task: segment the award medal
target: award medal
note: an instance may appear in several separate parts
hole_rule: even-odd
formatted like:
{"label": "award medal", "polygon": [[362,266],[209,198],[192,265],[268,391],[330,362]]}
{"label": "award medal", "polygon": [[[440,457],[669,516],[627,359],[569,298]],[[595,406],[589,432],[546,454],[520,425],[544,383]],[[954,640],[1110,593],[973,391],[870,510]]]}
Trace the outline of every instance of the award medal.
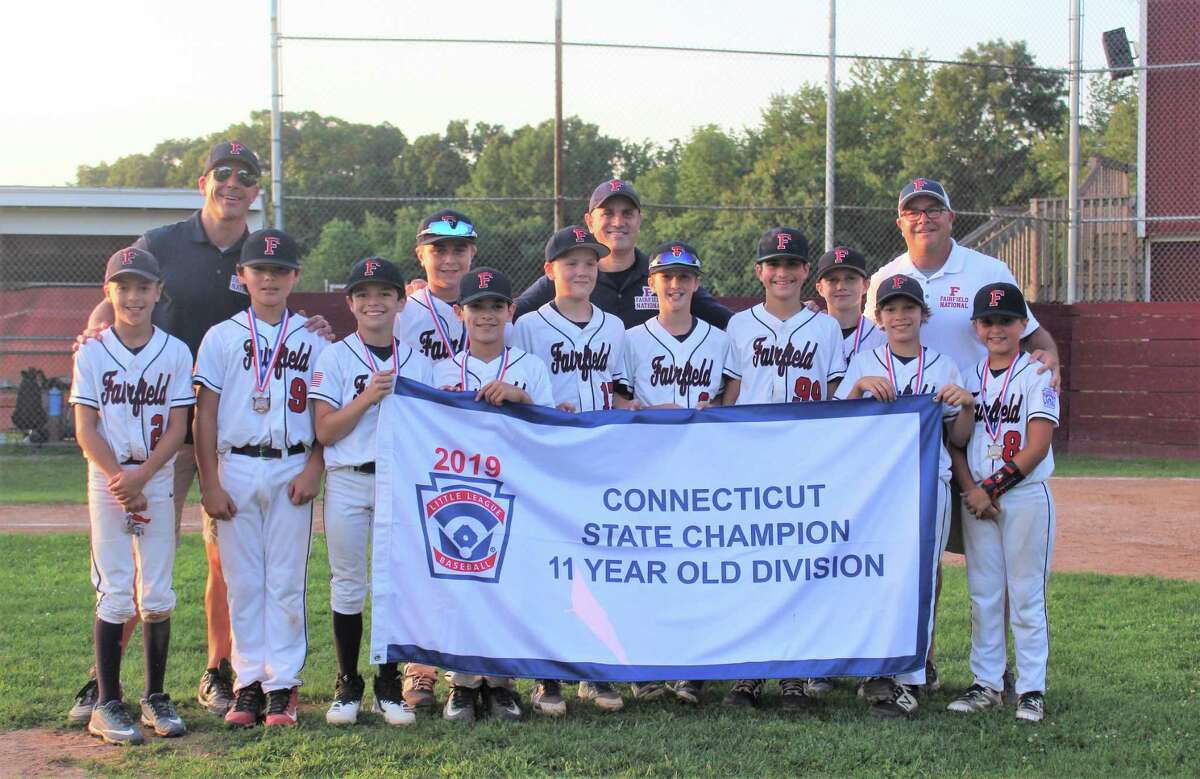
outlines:
{"label": "award medal", "polygon": [[[464,351],[462,362],[460,368],[460,387],[462,391],[468,391],[467,378],[467,364],[470,358],[470,351]],[[505,347],[495,379],[497,381],[502,381],[509,365],[510,349]]]}
{"label": "award medal", "polygon": [[[987,381],[991,372],[990,367],[985,363],[982,379],[980,394],[980,401],[983,405],[983,421],[986,432],[992,442],[987,448],[987,456],[993,460],[1002,459],[1003,446],[999,443],[1002,429],[1001,410],[997,409],[997,415],[994,428],[990,416],[990,408],[987,397]],[[1018,354],[1005,372],[1000,391],[999,400],[1001,407],[1007,394],[1007,388],[1014,369],[1022,355]]]}
{"label": "award medal", "polygon": [[290,316],[289,312],[285,310],[277,332],[275,343],[272,349],[270,362],[264,366],[259,358],[258,341],[258,333],[252,309],[246,311],[251,338],[251,360],[255,383],[255,390],[251,400],[252,410],[256,413],[265,414],[270,410],[271,402],[269,391],[270,376],[279,360],[282,345],[287,333],[287,326]]}
{"label": "award medal", "polygon": [[[888,373],[888,377],[895,390],[898,397],[903,394],[896,380],[892,354],[889,346],[885,346],[886,365]],[[921,346],[918,358],[918,366],[912,394],[919,394],[922,387],[923,371],[925,355],[925,349]]]}

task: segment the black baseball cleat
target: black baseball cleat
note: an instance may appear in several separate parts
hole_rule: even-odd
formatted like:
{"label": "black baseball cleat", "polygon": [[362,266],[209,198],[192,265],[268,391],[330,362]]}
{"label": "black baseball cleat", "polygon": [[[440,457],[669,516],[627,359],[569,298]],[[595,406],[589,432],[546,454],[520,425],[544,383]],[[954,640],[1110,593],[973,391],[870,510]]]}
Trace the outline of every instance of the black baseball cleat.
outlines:
{"label": "black baseball cleat", "polygon": [[760,703],[763,686],[763,680],[738,680],[731,688],[722,700],[723,705],[734,707],[757,707]]}
{"label": "black baseball cleat", "polygon": [[805,679],[790,678],[780,680],[781,700],[780,708],[783,712],[798,713],[810,712],[819,707],[818,701],[808,696],[805,690]]}

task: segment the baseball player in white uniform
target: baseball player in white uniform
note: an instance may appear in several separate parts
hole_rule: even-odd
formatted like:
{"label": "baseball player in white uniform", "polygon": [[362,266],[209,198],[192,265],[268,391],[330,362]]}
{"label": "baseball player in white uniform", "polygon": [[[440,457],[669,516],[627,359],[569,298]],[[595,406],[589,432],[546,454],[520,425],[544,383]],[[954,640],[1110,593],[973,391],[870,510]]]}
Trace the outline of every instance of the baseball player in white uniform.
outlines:
{"label": "baseball player in white uniform", "polygon": [[447,359],[463,350],[466,345],[463,325],[453,311],[453,305],[458,298],[460,280],[469,270],[476,253],[478,233],[469,217],[458,211],[442,209],[423,219],[418,232],[415,253],[425,273],[428,286],[414,292],[396,318],[394,333],[397,338],[413,347],[423,356],[435,362]]}
{"label": "baseball player in white uniform", "polygon": [[[727,329],[736,359],[730,371],[741,379],[736,404],[804,402],[831,399],[846,369],[842,334],[836,320],[827,314],[807,309],[802,302],[803,286],[810,272],[808,241],[802,232],[794,228],[774,226],[762,235],[756,247],[755,274],[764,288],[764,301],[731,317]],[[782,711],[799,712],[814,709],[817,699],[833,689],[827,679],[780,679]],[[758,706],[765,684],[763,679],[738,679],[722,702],[731,706]]]}
{"label": "baseball player in white uniform", "polygon": [[792,228],[771,228],[759,241],[755,271],[765,290],[765,301],[733,316],[727,328],[737,359],[730,371],[742,379],[737,404],[803,402],[830,399],[846,368],[842,334],[836,320],[826,314],[809,310],[802,303],[801,297],[809,266],[807,241],[801,232]]}
{"label": "baseball player in white uniform", "polygon": [[659,315],[626,331],[626,375],[633,391],[635,403],[641,407],[681,408],[700,409],[710,405],[722,405],[724,393],[737,393],[738,376],[732,343],[727,334],[691,314],[691,299],[700,283],[701,261],[697,252],[686,243],[675,241],[661,244],[652,251],[649,267],[649,281],[659,301]]}
{"label": "baseball player in white uniform", "polygon": [[151,324],[151,315],[163,289],[158,261],[148,252],[131,246],[114,253],[106,265],[105,291],[115,313],[111,338],[89,340],[76,352],[69,402],[75,406],[76,438],[88,461],[88,494],[92,580],[98,596],[94,629],[98,698],[88,723],[89,732],[111,744],[141,744],[144,740],[120,697],[121,639],[125,623],[137,613],[141,614],[146,664],[146,688],[141,703],[141,721],[161,736],[180,736],[187,731],[163,687],[170,637],[170,617],[177,603],[172,581],[176,542],[173,494],[173,461],[186,433],[187,408],[196,402],[191,387],[191,355],[185,344]]}
{"label": "baseball player in white uniform", "polygon": [[[548,371],[540,360],[518,348],[505,346],[505,328],[515,313],[511,281],[498,269],[483,267],[468,272],[462,279],[455,311],[464,324],[469,345],[461,353],[434,365],[434,384],[446,390],[472,392],[476,400],[499,406],[509,402],[554,407],[553,396]],[[446,676],[452,688],[442,713],[446,720],[463,724],[475,722],[477,701],[494,718],[515,722],[523,714],[514,691],[514,679],[507,677],[485,676],[449,671]]]}
{"label": "baseball player in white uniform", "polygon": [[196,358],[195,382],[200,385],[195,426],[196,453],[201,479],[203,509],[214,519],[227,587],[233,637],[232,664],[238,678],[234,704],[226,714],[226,723],[252,728],[264,712],[267,726],[297,724],[297,692],[307,649],[305,602],[306,568],[311,533],[312,505],[324,468],[320,445],[315,443],[309,395],[317,359],[327,342],[305,328],[305,318],[288,310],[286,301],[299,276],[299,253],[293,238],[281,231],[270,229],[250,234],[244,245],[237,271],[250,296],[251,307],[213,326],[205,335]]}
{"label": "baseball player in white uniform", "polygon": [[[879,309],[876,313],[887,335],[886,344],[870,351],[858,353],[852,360],[835,396],[839,399],[874,398],[888,403],[903,395],[930,394],[941,404],[945,432],[952,445],[963,446],[970,436],[973,425],[974,400],[971,393],[964,389],[958,368],[948,357],[921,345],[921,328],[930,316],[921,285],[906,275],[894,275],[881,284],[877,302]],[[917,688],[926,683],[925,666],[915,671],[891,677],[874,677],[863,684],[863,696],[872,703],[871,714],[884,718],[913,717],[918,709]],[[935,537],[939,543],[930,562],[932,575],[936,577],[938,565],[949,535],[951,459],[946,446],[942,444],[939,454],[939,480],[937,496]],[[934,611],[931,607],[927,629],[931,637],[934,626]]]}
{"label": "baseball player in white uniform", "polygon": [[[392,392],[397,375],[432,385],[433,362],[393,336],[392,324],[404,298],[404,280],[397,266],[382,257],[368,257],[353,265],[345,286],[347,302],[357,321],[357,330],[323,351],[318,359],[311,390],[317,437],[324,445],[324,460],[327,473],[324,507],[324,521],[331,575],[331,603],[335,649],[338,665],[334,699],[325,717],[330,724],[355,724],[362,702],[365,683],[357,668],[363,630],[362,611],[368,591],[369,545],[375,505],[375,443],[380,401]],[[407,725],[415,721],[414,711],[404,702],[397,663],[381,664],[374,682],[374,709],[391,725]]]}
{"label": "baseball player in white uniform", "polygon": [[838,246],[821,256],[817,265],[816,290],[826,302],[827,313],[837,321],[843,336],[843,351],[847,364],[858,352],[867,352],[886,343],[887,339],[882,330],[873,320],[864,315],[862,307],[868,280],[865,257],[855,249],[845,246]]}
{"label": "baseball player in white uniform", "polygon": [[626,384],[624,358],[625,329],[620,318],[606,313],[588,299],[596,283],[599,258],[609,254],[608,248],[598,242],[584,226],[571,225],[553,234],[545,246],[545,273],[555,282],[556,298],[520,319],[514,329],[513,344],[543,361],[549,371],[555,403],[561,409],[574,412],[612,409],[622,404],[615,385]]}
{"label": "baseball player in white uniform", "polygon": [[967,579],[972,608],[971,688],[947,707],[954,712],[975,712],[1000,705],[1006,659],[1004,607],[1007,592],[1016,657],[1017,720],[1040,721],[1044,715],[1044,696],[1049,647],[1046,590],[1055,533],[1055,507],[1047,482],[1055,467],[1050,440],[1059,422],[1059,400],[1048,373],[1038,373],[1038,363],[1021,350],[1021,337],[1027,326],[1025,300],[1015,284],[997,283],[983,286],[974,298],[973,315],[976,330],[989,353],[967,376],[967,387],[977,398],[974,430],[966,449],[970,475],[958,474],[964,505],[963,529],[967,560]]}

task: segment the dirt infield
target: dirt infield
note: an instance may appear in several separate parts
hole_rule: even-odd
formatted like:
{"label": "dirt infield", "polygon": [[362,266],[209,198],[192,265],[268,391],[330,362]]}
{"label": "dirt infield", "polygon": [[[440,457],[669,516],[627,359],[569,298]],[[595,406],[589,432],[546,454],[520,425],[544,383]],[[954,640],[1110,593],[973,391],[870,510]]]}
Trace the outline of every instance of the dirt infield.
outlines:
{"label": "dirt infield", "polygon": [[[1072,477],[1050,480],[1057,507],[1058,527],[1053,569],[1057,571],[1079,571],[1200,580],[1200,523],[1193,521],[1200,502],[1200,479],[1157,479]],[[0,533],[85,531],[88,523],[86,506],[71,504],[0,506]],[[183,532],[198,532],[201,526],[198,506],[188,506],[183,519]],[[323,531],[321,505],[315,511],[315,529]],[[962,562],[961,556],[948,555],[948,563]]]}

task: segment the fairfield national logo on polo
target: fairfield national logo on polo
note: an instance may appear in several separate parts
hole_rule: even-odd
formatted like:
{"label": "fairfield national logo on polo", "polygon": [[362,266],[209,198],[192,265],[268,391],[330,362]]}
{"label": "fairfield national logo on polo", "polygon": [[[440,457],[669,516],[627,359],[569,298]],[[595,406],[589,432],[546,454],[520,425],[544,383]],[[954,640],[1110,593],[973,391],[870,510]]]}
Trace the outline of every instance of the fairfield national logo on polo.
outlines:
{"label": "fairfield national logo on polo", "polygon": [[430,473],[430,484],[415,486],[430,575],[435,579],[462,579],[493,583],[499,581],[509,537],[515,496],[501,492],[503,483],[498,480],[441,473]]}

